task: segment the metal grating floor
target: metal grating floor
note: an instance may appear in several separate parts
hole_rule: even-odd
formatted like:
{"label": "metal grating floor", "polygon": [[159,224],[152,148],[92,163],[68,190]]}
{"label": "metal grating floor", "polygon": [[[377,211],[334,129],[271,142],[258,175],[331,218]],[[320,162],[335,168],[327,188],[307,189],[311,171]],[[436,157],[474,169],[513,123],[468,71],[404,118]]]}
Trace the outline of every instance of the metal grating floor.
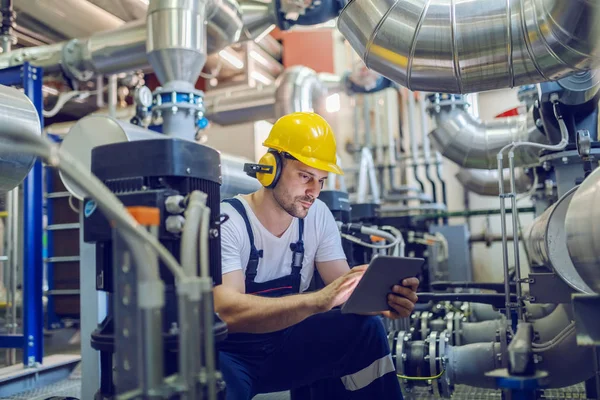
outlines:
{"label": "metal grating floor", "polygon": [[[52,396],[70,396],[79,399],[81,391],[81,382],[79,378],[74,377],[46,387],[30,391],[24,392],[15,396],[6,398],[0,398],[0,400],[44,400]],[[497,400],[501,399],[501,391],[476,388],[462,385],[458,385],[455,389],[452,399],[457,400]],[[556,400],[595,400],[586,398],[583,384],[567,388],[546,390],[541,399]],[[409,393],[405,394],[405,400],[432,400],[439,399],[427,391],[429,390],[424,387],[416,387]],[[281,392],[254,396],[254,400],[290,400],[289,392]]]}
{"label": "metal grating floor", "polygon": [[9,397],[4,397],[0,399],[5,400],[44,400],[49,397],[56,396],[74,397],[79,399],[81,394],[81,381],[78,379],[67,379],[60,382],[37,389],[21,393],[17,395]]}

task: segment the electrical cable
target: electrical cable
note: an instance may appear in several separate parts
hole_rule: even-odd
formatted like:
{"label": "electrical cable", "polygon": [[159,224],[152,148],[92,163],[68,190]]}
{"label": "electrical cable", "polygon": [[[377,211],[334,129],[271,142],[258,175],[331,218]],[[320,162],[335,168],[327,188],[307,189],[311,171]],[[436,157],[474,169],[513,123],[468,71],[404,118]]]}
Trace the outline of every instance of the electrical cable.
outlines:
{"label": "electrical cable", "polygon": [[397,374],[397,377],[403,379],[420,381],[431,380],[439,379],[445,372],[445,370],[442,370],[441,372],[434,376],[424,377],[411,377],[399,374]]}
{"label": "electrical cable", "polygon": [[388,249],[395,246],[400,242],[397,238],[394,242],[388,244],[382,245],[377,245],[365,242],[351,235],[347,234],[341,234],[342,237],[348,240],[360,245],[364,247],[375,249]]}

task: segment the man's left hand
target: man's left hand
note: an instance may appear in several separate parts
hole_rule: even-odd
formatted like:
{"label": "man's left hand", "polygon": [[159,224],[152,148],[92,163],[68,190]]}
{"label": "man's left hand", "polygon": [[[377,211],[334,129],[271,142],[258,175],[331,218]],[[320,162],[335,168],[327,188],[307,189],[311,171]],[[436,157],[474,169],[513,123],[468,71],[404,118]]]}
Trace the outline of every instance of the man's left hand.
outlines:
{"label": "man's left hand", "polygon": [[392,293],[388,294],[388,304],[394,311],[386,311],[382,312],[382,315],[387,318],[394,319],[404,318],[410,316],[418,299],[416,292],[420,281],[416,278],[407,278],[402,281],[402,285],[394,285],[392,289]]}

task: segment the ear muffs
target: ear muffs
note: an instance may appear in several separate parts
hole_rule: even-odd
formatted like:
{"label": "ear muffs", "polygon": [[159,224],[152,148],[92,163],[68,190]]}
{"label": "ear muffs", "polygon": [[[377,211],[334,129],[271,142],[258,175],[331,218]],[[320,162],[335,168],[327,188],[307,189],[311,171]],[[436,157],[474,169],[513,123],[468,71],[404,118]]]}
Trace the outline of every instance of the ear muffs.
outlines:
{"label": "ear muffs", "polygon": [[276,186],[281,174],[282,168],[282,161],[281,156],[279,152],[273,151],[269,151],[259,160],[259,164],[272,167],[272,173],[257,173],[256,176],[257,180],[266,188],[273,188]]}

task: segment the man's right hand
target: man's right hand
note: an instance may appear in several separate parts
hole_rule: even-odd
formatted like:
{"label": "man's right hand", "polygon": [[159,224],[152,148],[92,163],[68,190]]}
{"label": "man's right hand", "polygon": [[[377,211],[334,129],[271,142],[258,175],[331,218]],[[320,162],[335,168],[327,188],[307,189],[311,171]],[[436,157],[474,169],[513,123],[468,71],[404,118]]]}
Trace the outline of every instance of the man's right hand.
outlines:
{"label": "man's right hand", "polygon": [[326,312],[346,302],[364,274],[368,266],[369,265],[363,265],[352,269],[348,272],[331,283],[324,288],[312,294],[316,303],[317,308],[322,312]]}

